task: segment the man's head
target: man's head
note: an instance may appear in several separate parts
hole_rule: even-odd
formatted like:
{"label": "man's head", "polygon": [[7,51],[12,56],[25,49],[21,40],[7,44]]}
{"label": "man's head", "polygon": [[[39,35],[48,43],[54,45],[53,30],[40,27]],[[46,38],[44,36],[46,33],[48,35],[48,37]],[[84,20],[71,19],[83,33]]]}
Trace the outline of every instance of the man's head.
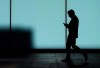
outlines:
{"label": "man's head", "polygon": [[74,15],[75,17],[75,14],[74,9],[73,11],[72,9],[68,11],[68,14],[71,19]]}

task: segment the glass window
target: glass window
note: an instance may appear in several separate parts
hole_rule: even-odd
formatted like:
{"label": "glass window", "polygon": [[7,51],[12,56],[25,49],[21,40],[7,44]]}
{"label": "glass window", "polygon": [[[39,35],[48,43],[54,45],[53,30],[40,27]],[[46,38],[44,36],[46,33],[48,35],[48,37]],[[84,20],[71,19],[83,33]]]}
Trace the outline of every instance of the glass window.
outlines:
{"label": "glass window", "polygon": [[32,39],[34,43],[32,43],[36,45],[33,45],[33,48],[40,49],[46,49],[44,48],[51,49],[61,49],[65,48],[65,29],[63,25],[63,23],[65,20],[65,0],[13,0],[12,3],[12,28],[17,28],[15,27],[26,29],[31,29],[33,33],[32,35]]}
{"label": "glass window", "polygon": [[0,28],[9,28],[10,26],[10,0],[0,0]]}

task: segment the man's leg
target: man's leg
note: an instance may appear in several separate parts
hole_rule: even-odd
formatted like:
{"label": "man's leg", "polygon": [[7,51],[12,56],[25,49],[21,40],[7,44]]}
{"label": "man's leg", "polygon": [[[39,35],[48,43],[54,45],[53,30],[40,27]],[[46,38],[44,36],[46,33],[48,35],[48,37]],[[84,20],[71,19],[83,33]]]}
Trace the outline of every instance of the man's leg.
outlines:
{"label": "man's leg", "polygon": [[72,38],[72,47],[75,51],[80,52],[81,52],[81,50],[76,44],[76,38]]}
{"label": "man's leg", "polygon": [[76,44],[76,39],[77,38],[73,39],[72,48],[74,48],[75,51],[78,52],[82,53],[85,58],[85,61],[87,61],[88,57],[86,52],[81,50]]}
{"label": "man's leg", "polygon": [[71,41],[69,35],[68,38],[66,42],[66,58],[63,60],[61,61],[66,62],[64,61],[72,60],[70,59],[71,47]]}
{"label": "man's leg", "polygon": [[69,40],[68,40],[66,44],[66,59],[70,59],[71,49],[71,44]]}

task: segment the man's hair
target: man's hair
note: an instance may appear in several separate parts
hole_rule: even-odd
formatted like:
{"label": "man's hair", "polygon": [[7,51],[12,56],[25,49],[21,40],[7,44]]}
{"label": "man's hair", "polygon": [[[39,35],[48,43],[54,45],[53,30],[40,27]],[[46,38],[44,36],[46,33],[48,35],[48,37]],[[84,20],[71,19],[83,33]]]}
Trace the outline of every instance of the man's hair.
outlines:
{"label": "man's hair", "polygon": [[68,14],[75,15],[75,13],[73,9],[72,9],[68,11]]}

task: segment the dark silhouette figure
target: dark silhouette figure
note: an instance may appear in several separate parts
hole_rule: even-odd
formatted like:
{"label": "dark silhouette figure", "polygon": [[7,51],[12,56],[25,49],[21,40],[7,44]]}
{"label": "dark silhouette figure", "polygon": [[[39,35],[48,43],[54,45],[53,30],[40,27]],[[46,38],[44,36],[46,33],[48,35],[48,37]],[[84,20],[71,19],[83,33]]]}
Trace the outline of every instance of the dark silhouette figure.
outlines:
{"label": "dark silhouette figure", "polygon": [[61,61],[64,61],[62,62],[70,61],[71,60],[70,55],[71,51],[71,47],[76,51],[80,52],[81,53],[82,53],[85,58],[85,61],[87,61],[88,57],[86,52],[81,50],[76,44],[76,38],[78,38],[78,32],[79,20],[75,14],[74,9],[73,11],[72,9],[68,11],[68,14],[71,19],[72,20],[68,23],[70,24],[64,24],[65,27],[68,28],[68,33],[69,31],[68,37],[66,43],[66,49],[67,53],[66,51],[67,54],[65,59]]}

